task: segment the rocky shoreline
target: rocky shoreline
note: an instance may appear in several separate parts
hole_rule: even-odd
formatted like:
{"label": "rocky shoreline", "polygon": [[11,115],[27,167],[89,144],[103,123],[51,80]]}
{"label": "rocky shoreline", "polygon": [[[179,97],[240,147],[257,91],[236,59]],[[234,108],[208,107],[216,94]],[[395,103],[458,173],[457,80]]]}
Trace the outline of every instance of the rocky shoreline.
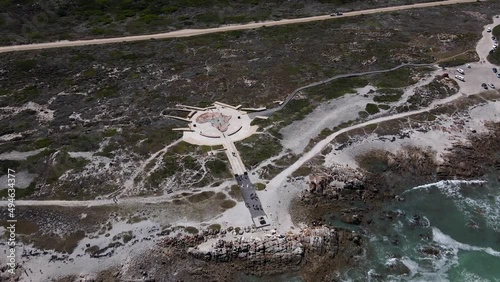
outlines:
{"label": "rocky shoreline", "polygon": [[[256,230],[248,232],[243,236],[233,231],[204,232],[194,236],[169,237],[160,244],[161,248],[151,254],[156,258],[149,258],[145,261],[158,261],[158,257],[176,262],[168,267],[166,263],[155,263],[149,267],[148,277],[172,277],[172,281],[241,281],[240,274],[254,275],[263,281],[268,277],[285,273],[299,276],[306,281],[339,281],[338,271],[358,264],[364,258],[368,245],[366,230],[378,220],[392,222],[402,215],[385,208],[391,203],[406,200],[401,196],[403,187],[415,186],[443,179],[453,179],[459,177],[464,180],[481,178],[491,174],[500,175],[500,156],[494,152],[500,152],[500,123],[492,123],[488,125],[489,132],[472,134],[467,141],[454,144],[443,157],[443,161],[437,164],[434,152],[416,147],[405,147],[394,153],[377,150],[368,152],[357,159],[360,164],[367,163],[372,164],[358,169],[341,166],[329,168],[322,167],[312,172],[300,198],[294,201],[290,211],[294,222],[305,227],[298,231],[280,234],[273,230],[262,235]],[[389,273],[402,274],[410,272],[407,267],[396,261],[386,266]],[[418,215],[414,215],[416,225],[425,225],[425,220]],[[120,273],[121,277],[127,277],[134,273],[140,276],[137,270],[129,269],[130,273]],[[388,239],[393,246],[400,243],[396,235]],[[178,275],[175,279],[166,272],[171,271],[176,267]],[[345,227],[332,227],[331,221],[343,223]],[[423,249],[422,252],[434,254],[439,249]],[[377,166],[371,166],[377,162],[385,164],[382,170]]]}

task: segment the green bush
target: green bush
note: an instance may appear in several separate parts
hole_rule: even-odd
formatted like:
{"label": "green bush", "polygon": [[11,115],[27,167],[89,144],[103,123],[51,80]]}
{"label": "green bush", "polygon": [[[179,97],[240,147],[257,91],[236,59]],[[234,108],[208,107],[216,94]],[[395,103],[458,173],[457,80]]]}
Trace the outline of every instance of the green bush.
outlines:
{"label": "green bush", "polygon": [[106,129],[103,133],[104,137],[111,137],[117,134],[117,130],[114,128],[110,128]]}
{"label": "green bush", "polygon": [[184,229],[187,233],[195,235],[199,233],[199,230],[197,228],[190,226],[186,227]]}
{"label": "green bush", "polygon": [[52,144],[52,140],[50,138],[46,137],[47,138],[43,138],[37,139],[34,143],[33,141],[34,148],[38,149],[40,148],[44,148],[50,146]]}
{"label": "green bush", "polygon": [[207,161],[206,164],[206,166],[210,171],[212,175],[217,176],[221,176],[225,174],[227,174],[228,170],[227,164],[225,162],[218,159],[214,159],[216,160]]}
{"label": "green bush", "polygon": [[219,224],[213,224],[207,227],[208,230],[215,230],[220,231],[221,227],[221,225]]}
{"label": "green bush", "polygon": [[220,205],[223,209],[228,209],[233,208],[236,204],[236,202],[232,200],[226,199],[228,200],[223,200]]}
{"label": "green bush", "polygon": [[244,140],[246,141],[239,143],[235,144],[237,148],[240,153],[243,160],[246,165],[252,167],[267,159],[280,153],[282,149],[282,147],[279,141],[280,140],[276,140],[268,135],[254,135]]}
{"label": "green bush", "polygon": [[261,191],[265,189],[266,187],[266,185],[262,183],[255,183],[254,186],[257,191]]}
{"label": "green bush", "polygon": [[377,105],[376,104],[368,103],[366,106],[365,111],[372,115],[380,112],[380,111]]}
{"label": "green bush", "polygon": [[80,157],[76,158],[72,158],[67,152],[60,152],[56,155],[54,165],[49,168],[47,174],[47,183],[53,183],[59,179],[59,177],[63,175],[67,170],[73,169],[77,171],[83,168],[87,164],[89,163],[89,160]]}
{"label": "green bush", "polygon": [[118,90],[116,86],[108,86],[97,91],[96,93],[96,97],[101,98],[107,98],[115,96],[118,94]]}
{"label": "green bush", "polygon": [[[500,65],[500,50],[498,47],[493,53],[489,54],[487,58],[489,62],[490,62],[493,64]],[[500,38],[500,25],[498,25],[493,28],[492,33],[496,38]]]}
{"label": "green bush", "polygon": [[36,66],[37,62],[36,60],[32,59],[28,59],[24,60],[19,60],[15,62],[15,66],[17,71],[23,72],[27,72],[34,68]]}
{"label": "green bush", "polygon": [[384,94],[376,96],[372,99],[376,102],[383,103],[398,102],[402,95],[403,95],[403,91],[398,89],[382,89],[384,90],[379,90],[376,92],[380,92]]}
{"label": "green bush", "polygon": [[228,194],[234,199],[238,201],[242,201],[243,199],[241,193],[240,187],[237,185],[235,184],[231,186],[229,191]]}
{"label": "green bush", "polygon": [[397,88],[406,87],[414,83],[411,77],[411,68],[401,68],[396,70],[384,73],[378,74],[373,75],[372,77],[374,81],[374,85],[378,88]]}
{"label": "green bush", "polygon": [[389,105],[385,104],[379,104],[378,106],[380,109],[387,110],[391,108]]}
{"label": "green bush", "polygon": [[326,84],[306,89],[307,93],[313,96],[317,96],[324,100],[328,100],[338,98],[348,93],[353,93],[355,88],[365,87],[369,83],[365,79],[358,77],[354,77],[352,78],[342,78],[334,80]]}

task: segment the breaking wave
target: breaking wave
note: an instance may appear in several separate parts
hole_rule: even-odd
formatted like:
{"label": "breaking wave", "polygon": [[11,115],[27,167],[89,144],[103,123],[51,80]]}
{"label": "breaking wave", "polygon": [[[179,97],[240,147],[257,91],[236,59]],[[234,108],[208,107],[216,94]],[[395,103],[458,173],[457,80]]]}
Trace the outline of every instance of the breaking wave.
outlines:
{"label": "breaking wave", "polygon": [[461,243],[455,240],[442,232],[436,227],[432,227],[433,240],[437,243],[449,248],[454,249],[455,253],[459,250],[474,251],[480,251],[485,252],[493,256],[500,258],[500,252],[493,249],[489,247],[482,247],[472,246],[467,244]]}
{"label": "breaking wave", "polygon": [[450,196],[456,195],[461,187],[458,185],[464,184],[469,185],[476,184],[482,185],[488,182],[484,180],[442,180],[437,182],[436,182],[418,186],[404,192],[403,194],[409,192],[416,191],[414,190],[428,189],[433,187],[437,187],[447,195]]}

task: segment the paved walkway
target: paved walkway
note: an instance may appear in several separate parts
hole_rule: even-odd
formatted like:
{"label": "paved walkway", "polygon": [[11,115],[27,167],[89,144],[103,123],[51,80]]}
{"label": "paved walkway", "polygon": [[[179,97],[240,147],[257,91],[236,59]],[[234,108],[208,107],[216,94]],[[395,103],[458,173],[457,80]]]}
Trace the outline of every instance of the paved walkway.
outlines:
{"label": "paved walkway", "polygon": [[227,156],[233,174],[240,188],[245,204],[249,211],[256,227],[260,227],[269,225],[269,221],[266,214],[263,209],[261,202],[257,194],[254,186],[249,179],[244,163],[234,143],[251,135],[255,132],[256,127],[250,125],[251,121],[246,112],[237,110],[235,107],[221,103],[216,102],[213,107],[198,110],[190,119],[190,131],[184,131],[183,140],[190,143],[200,145],[222,145]]}
{"label": "paved walkway", "polygon": [[[269,222],[263,208],[254,186],[249,179],[247,173],[245,166],[237,149],[233,143],[224,132],[218,131],[231,167],[231,169],[240,188],[245,204],[249,211],[256,227],[260,227],[269,225]],[[215,104],[215,109],[210,110],[216,112],[223,112],[225,107]],[[240,122],[234,115],[229,121]]]}
{"label": "paved walkway", "polygon": [[247,173],[242,175],[236,176],[236,179],[241,191],[246,206],[250,212],[253,221],[256,227],[261,227],[266,226],[270,224],[266,214],[263,208],[260,200],[255,190],[254,186],[249,179]]}

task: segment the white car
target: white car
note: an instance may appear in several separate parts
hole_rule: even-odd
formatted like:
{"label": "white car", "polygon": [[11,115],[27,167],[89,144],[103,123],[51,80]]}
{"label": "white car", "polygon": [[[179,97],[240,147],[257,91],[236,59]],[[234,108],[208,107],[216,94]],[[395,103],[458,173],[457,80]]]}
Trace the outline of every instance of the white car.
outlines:
{"label": "white car", "polygon": [[488,86],[493,89],[495,89],[495,86],[491,83],[489,83]]}
{"label": "white car", "polygon": [[463,69],[457,68],[456,71],[461,74],[464,75],[465,73]]}
{"label": "white car", "polygon": [[491,32],[492,31],[491,27],[488,27],[487,30],[487,32]]}
{"label": "white car", "polygon": [[464,77],[459,75],[455,75],[455,78],[461,81],[465,81]]}

